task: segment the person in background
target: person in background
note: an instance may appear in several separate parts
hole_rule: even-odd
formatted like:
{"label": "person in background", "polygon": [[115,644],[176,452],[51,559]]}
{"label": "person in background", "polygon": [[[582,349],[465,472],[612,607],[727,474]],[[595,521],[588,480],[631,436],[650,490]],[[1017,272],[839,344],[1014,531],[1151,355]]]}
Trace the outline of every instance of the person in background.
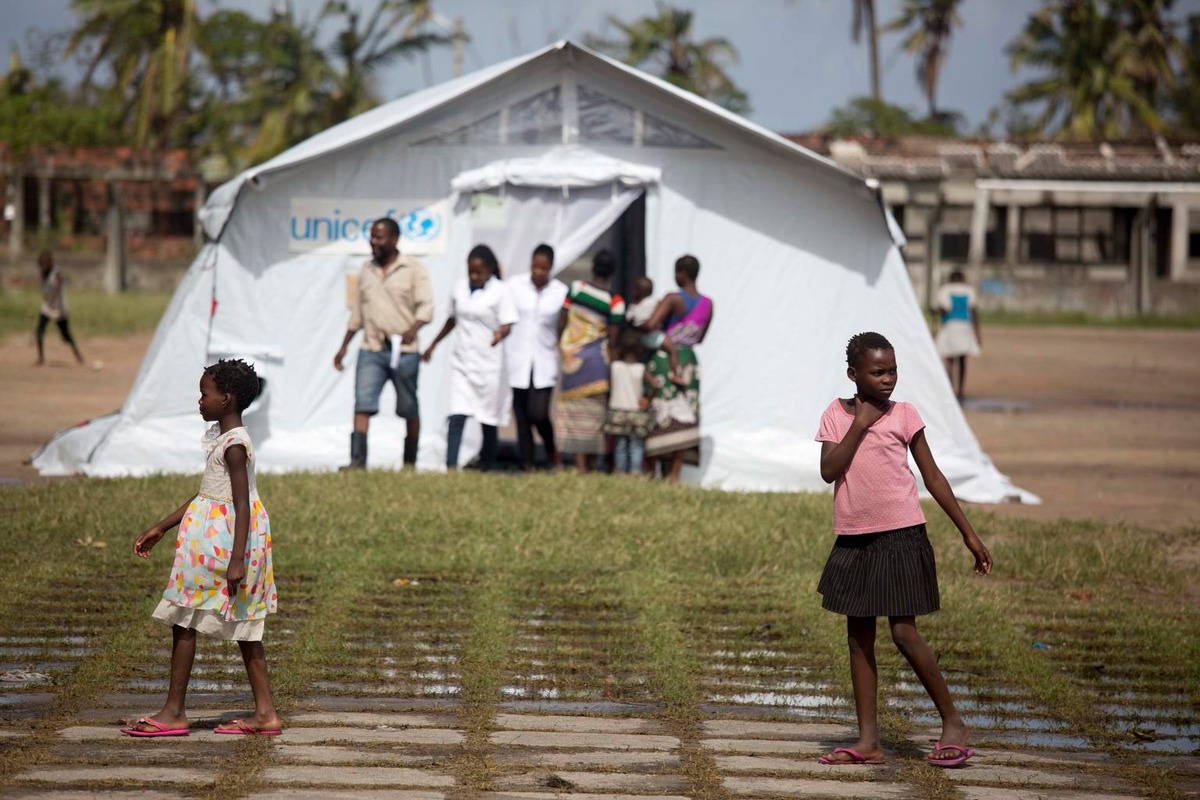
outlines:
{"label": "person in background", "polygon": [[960,401],[964,398],[965,386],[966,362],[968,356],[977,356],[980,351],[981,337],[974,290],[965,280],[963,271],[955,269],[950,275],[949,282],[940,287],[937,297],[937,310],[940,315],[940,327],[936,339],[937,350],[944,361],[957,397]]}
{"label": "person in background", "polygon": [[70,331],[64,282],[61,274],[54,263],[51,251],[42,251],[37,259],[41,277],[42,303],[36,330],[36,342],[38,354],[36,366],[45,365],[44,350],[44,341],[45,331],[50,321],[55,322],[65,343],[69,345],[78,363],[83,364],[84,359]]}
{"label": "person in background", "polygon": [[395,219],[381,218],[370,227],[371,260],[364,264],[359,274],[356,291],[351,302],[351,314],[344,340],[334,358],[334,368],[341,372],[348,345],[359,330],[363,330],[363,338],[358,355],[355,380],[355,405],[349,469],[365,469],[367,465],[367,435],[371,416],[379,412],[379,399],[384,384],[391,381],[396,389],[396,414],[406,420],[407,428],[402,461],[406,468],[415,468],[420,431],[417,385],[420,359],[418,331],[432,320],[434,309],[431,284],[427,270],[420,261],[400,254],[398,247],[400,232]]}
{"label": "person in background", "polygon": [[557,449],[551,414],[551,401],[558,375],[558,340],[557,321],[568,291],[564,283],[551,277],[554,260],[554,249],[547,244],[539,244],[533,251],[529,273],[513,276],[506,281],[518,314],[518,321],[504,344],[507,374],[512,391],[513,409],[517,431],[521,468],[527,471],[534,467],[534,449],[533,428],[537,430],[544,446],[548,465],[553,467],[561,465],[561,457]]}
{"label": "person in background", "polygon": [[661,329],[677,349],[680,367],[674,367],[666,353],[661,349],[652,356],[647,365],[648,381],[655,387],[651,405],[651,425],[646,444],[647,457],[660,461],[664,478],[673,482],[678,480],[684,463],[699,464],[700,369],[694,349],[706,336],[714,316],[714,304],[710,298],[699,293],[696,284],[701,263],[693,256],[684,254],[675,263],[675,278],[680,291],[666,295],[660,302],[647,326],[653,330]]}
{"label": "person in background", "polygon": [[624,320],[625,306],[623,298],[609,292],[609,280],[616,270],[616,259],[610,251],[602,250],[594,256],[591,281],[572,281],[557,324],[563,361],[560,400],[561,437],[559,445],[563,451],[573,453],[577,470],[582,473],[591,471],[595,464],[595,457],[605,452],[605,438],[602,429],[607,413],[607,395],[609,391],[609,346],[614,341]]}
{"label": "person in background", "polygon": [[495,468],[498,447],[497,426],[507,424],[506,390],[503,386],[504,353],[501,344],[519,319],[509,291],[501,279],[499,264],[492,250],[487,245],[478,245],[470,251],[467,261],[467,275],[457,281],[452,293],[448,317],[441,330],[421,356],[426,363],[430,360],[437,345],[453,331],[457,331],[451,352],[446,465],[448,471],[456,471],[466,418],[472,417],[482,425],[483,445],[480,461],[484,470]]}
{"label": "person in background", "polygon": [[632,281],[632,299],[635,304],[628,309],[626,320],[629,326],[641,334],[641,341],[646,353],[651,356],[661,349],[667,356],[671,369],[671,379],[677,383],[682,381],[678,353],[674,344],[662,331],[648,328],[648,324],[659,303],[659,299],[653,296],[654,288],[653,282],[649,277],[641,276]]}
{"label": "person in background", "polygon": [[654,297],[654,283],[648,276],[639,276],[631,282],[631,304],[627,309],[626,320],[629,325],[640,332],[651,317],[658,304],[658,298]]}
{"label": "person in background", "polygon": [[634,329],[627,329],[620,335],[617,361],[613,361],[610,370],[610,387],[608,413],[603,429],[605,433],[614,437],[614,472],[620,474],[642,474],[646,436],[649,422],[650,388],[645,382],[644,350],[640,336]]}

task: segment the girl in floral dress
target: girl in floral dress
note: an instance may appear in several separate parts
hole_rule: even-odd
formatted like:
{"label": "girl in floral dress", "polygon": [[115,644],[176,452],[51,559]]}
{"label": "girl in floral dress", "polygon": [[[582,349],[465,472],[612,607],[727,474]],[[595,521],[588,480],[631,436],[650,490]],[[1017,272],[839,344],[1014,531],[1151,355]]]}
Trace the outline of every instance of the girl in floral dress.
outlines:
{"label": "girl in floral dress", "polygon": [[278,609],[272,564],[269,520],[257,493],[254,470],[254,449],[240,414],[258,395],[262,385],[252,366],[240,360],[223,360],[205,369],[200,382],[199,410],[204,421],[214,422],[202,440],[208,456],[199,492],[175,511],[142,533],[133,544],[134,553],[143,559],[171,528],[179,526],[174,562],[168,584],[152,617],[172,626],[173,643],[168,696],[162,709],[155,715],[139,719],[121,732],[136,737],[181,736],[190,733],[185,706],[198,632],[238,642],[254,695],[255,715],[216,726],[216,734],[273,735],[281,733],[282,722],[273,704],[262,641],[266,616]]}

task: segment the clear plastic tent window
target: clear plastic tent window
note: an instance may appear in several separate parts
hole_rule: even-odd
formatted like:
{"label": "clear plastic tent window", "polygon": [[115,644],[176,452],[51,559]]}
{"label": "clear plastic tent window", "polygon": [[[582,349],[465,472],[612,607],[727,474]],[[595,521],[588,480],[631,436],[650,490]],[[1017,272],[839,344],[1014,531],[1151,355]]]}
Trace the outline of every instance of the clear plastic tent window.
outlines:
{"label": "clear plastic tent window", "polygon": [[[717,145],[678,126],[635,108],[585,84],[579,84],[576,89],[580,141],[586,143],[671,148],[720,149]],[[562,142],[563,100],[560,87],[554,86],[538,94],[512,104],[507,108],[452,130],[416,142],[415,146],[457,146],[511,143],[533,145]]]}
{"label": "clear plastic tent window", "polygon": [[511,143],[538,144],[550,144],[562,141],[562,101],[560,88],[556,86],[535,96],[511,106],[508,113],[507,140]]}
{"label": "clear plastic tent window", "polygon": [[577,88],[580,140],[586,143],[619,144],[652,147],[706,149],[721,149],[716,145],[681,128],[612,98],[602,92],[581,83]]}
{"label": "clear plastic tent window", "polygon": [[555,86],[530,98],[517,102],[503,111],[494,112],[478,120],[450,131],[416,141],[413,146],[454,146],[510,143],[531,144],[555,144],[562,140],[562,106],[560,88]]}
{"label": "clear plastic tent window", "polygon": [[642,137],[642,145],[646,147],[712,149],[720,149],[712,143],[675,125],[661,120],[648,114],[644,117]]}
{"label": "clear plastic tent window", "polygon": [[606,95],[587,86],[581,84],[577,88],[580,140],[584,142],[631,145],[635,143],[635,110],[630,106],[614,100]]}
{"label": "clear plastic tent window", "polygon": [[443,134],[427,138],[415,143],[417,146],[430,145],[450,146],[455,145],[490,144],[496,144],[501,142],[501,113],[495,112],[473,123]]}

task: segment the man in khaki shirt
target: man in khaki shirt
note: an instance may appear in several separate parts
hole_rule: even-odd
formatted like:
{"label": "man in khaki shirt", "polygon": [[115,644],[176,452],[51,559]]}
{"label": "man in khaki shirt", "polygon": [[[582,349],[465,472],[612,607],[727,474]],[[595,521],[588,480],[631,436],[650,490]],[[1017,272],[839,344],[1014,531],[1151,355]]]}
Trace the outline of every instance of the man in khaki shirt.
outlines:
{"label": "man in khaki shirt", "polygon": [[404,467],[415,466],[420,429],[417,386],[420,359],[418,331],[433,318],[432,290],[427,270],[419,260],[403,256],[398,252],[399,226],[393,218],[382,218],[374,222],[370,230],[371,260],[365,263],[359,273],[357,287],[350,302],[351,316],[343,342],[334,358],[334,367],[341,372],[348,344],[360,329],[364,333],[357,359],[355,385],[355,406],[349,469],[365,469],[367,459],[367,434],[371,416],[379,412],[379,398],[384,384],[391,380],[396,390],[396,414],[406,419],[407,431],[404,447]]}

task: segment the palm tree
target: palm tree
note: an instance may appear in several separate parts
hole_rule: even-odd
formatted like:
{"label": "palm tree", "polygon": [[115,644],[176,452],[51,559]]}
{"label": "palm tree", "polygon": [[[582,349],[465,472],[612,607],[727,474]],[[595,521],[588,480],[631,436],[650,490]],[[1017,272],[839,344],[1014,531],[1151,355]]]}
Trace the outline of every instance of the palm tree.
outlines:
{"label": "palm tree", "polygon": [[400,58],[411,58],[433,46],[448,44],[453,40],[446,35],[428,32],[426,28],[433,20],[431,0],[378,0],[372,12],[363,18],[357,5],[343,0],[327,0],[321,15],[322,20],[340,18],[344,23],[332,46],[332,55],[340,64],[338,87],[333,99],[332,120],[338,122],[377,105],[381,100],[375,81],[378,71]]}
{"label": "palm tree", "polygon": [[695,42],[692,35],[693,12],[669,7],[661,1],[657,5],[658,15],[627,23],[610,16],[608,22],[618,29],[623,38],[617,41],[591,37],[587,40],[589,45],[612,55],[625,63],[656,75],[676,86],[708,99],[736,113],[745,113],[750,109],[746,93],[735,85],[725,70],[727,65],[737,63],[737,51],[727,39],[720,36]]}
{"label": "palm tree", "polygon": [[1138,93],[1156,110],[1160,101],[1175,85],[1177,63],[1181,65],[1187,60],[1187,49],[1177,32],[1178,24],[1168,17],[1175,0],[1126,0],[1120,5],[1119,12],[1126,45],[1122,48],[1123,70],[1134,80]]}
{"label": "palm tree", "polygon": [[954,27],[961,27],[962,22],[957,10],[960,0],[905,0],[899,15],[885,26],[886,31],[910,31],[902,44],[905,51],[917,57],[917,76],[928,104],[930,118],[937,118],[936,89]]}
{"label": "palm tree", "polygon": [[868,36],[871,77],[871,98],[877,105],[882,102],[878,45],[879,33],[876,23],[876,18],[874,0],[853,0],[853,19],[851,33],[852,40],[855,44],[859,43],[864,33]]}
{"label": "palm tree", "polygon": [[1007,48],[1013,70],[1022,66],[1040,69],[1043,75],[1011,91],[1007,98],[1016,105],[1043,104],[1035,123],[1042,135],[1053,133],[1067,138],[1111,138],[1129,135],[1132,121],[1154,131],[1161,129],[1162,121],[1149,101],[1139,93],[1137,80],[1130,72],[1130,39],[1111,5],[1101,8],[1096,0],[1055,0],[1032,15],[1021,33]]}
{"label": "palm tree", "polygon": [[328,102],[334,75],[317,43],[318,27],[295,20],[290,3],[277,3],[266,21],[240,10],[224,9],[205,17],[198,28],[197,45],[203,56],[199,77],[204,88],[198,109],[193,152],[208,164],[219,164],[226,170],[237,170],[264,160],[327,126]]}
{"label": "palm tree", "polygon": [[1184,135],[1193,137],[1200,136],[1200,12],[1189,16],[1185,21],[1185,30],[1187,31],[1185,56],[1179,79],[1171,93],[1170,102],[1176,129]]}
{"label": "palm tree", "polygon": [[111,91],[121,98],[132,113],[132,138],[136,147],[170,146],[182,143],[182,121],[188,110],[188,97],[197,18],[195,0],[72,0],[72,9],[83,19],[68,41],[66,52],[68,56],[86,51],[87,64],[83,82],[86,88],[93,88],[97,69],[106,64],[112,71]]}

